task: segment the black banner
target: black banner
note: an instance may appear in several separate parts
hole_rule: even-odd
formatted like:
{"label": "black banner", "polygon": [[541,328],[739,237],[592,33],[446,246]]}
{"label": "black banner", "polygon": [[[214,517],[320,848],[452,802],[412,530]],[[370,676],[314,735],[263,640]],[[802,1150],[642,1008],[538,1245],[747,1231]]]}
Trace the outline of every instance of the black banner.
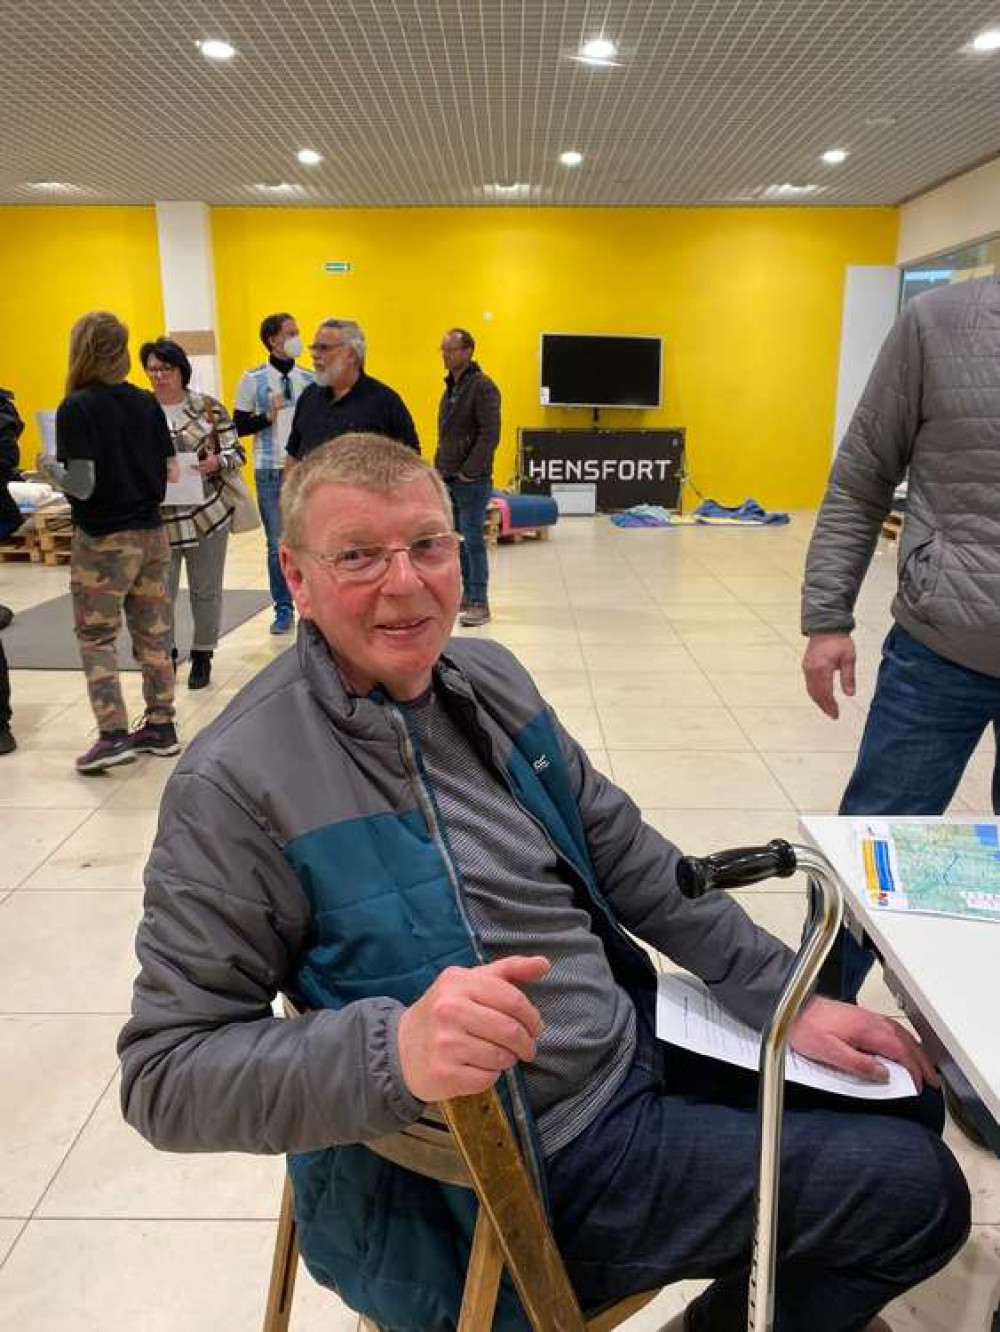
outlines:
{"label": "black banner", "polygon": [[519,433],[520,491],[525,494],[549,494],[553,485],[595,484],[596,509],[607,512],[621,510],[640,504],[655,504],[673,510],[680,507],[684,453],[684,429],[595,430],[521,429]]}

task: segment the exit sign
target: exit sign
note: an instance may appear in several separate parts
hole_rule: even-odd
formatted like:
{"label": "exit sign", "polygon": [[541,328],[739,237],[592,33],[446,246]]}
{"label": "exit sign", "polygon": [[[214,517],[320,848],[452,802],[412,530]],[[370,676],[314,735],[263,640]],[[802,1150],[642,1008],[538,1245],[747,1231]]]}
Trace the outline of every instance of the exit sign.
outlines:
{"label": "exit sign", "polygon": [[329,273],[348,273],[351,269],[351,265],[350,261],[342,260],[335,260],[331,261],[327,261],[324,266],[325,270]]}

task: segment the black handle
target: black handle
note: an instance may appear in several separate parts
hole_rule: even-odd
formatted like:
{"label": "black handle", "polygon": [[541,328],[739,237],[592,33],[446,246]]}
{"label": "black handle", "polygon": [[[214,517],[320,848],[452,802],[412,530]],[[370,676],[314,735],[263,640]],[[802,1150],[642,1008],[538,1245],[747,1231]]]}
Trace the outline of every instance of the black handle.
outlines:
{"label": "black handle", "polygon": [[789,877],[796,872],[797,866],[795,851],[791,844],[781,839],[774,839],[765,846],[728,849],[703,858],[685,857],[679,862],[677,873],[677,883],[684,896],[694,900],[708,892],[736,888],[753,884],[773,877],[782,878]]}

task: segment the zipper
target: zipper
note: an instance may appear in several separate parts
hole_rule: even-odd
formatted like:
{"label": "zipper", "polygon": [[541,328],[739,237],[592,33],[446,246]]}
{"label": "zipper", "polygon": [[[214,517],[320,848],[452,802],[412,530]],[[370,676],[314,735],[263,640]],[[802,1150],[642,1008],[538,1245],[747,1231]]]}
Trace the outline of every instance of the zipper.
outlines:
{"label": "zipper", "polygon": [[[462,895],[458,873],[442,829],[437,809],[422,772],[405,718],[395,705],[386,700],[386,710],[397,736],[405,768],[415,787],[420,807],[432,836],[434,844],[445,864],[457,911],[470,939],[480,965],[488,964],[468,915]],[[503,1074],[510,1098],[517,1129],[536,1188],[543,1199],[548,1196],[536,1150],[535,1135],[531,1128],[520,1078],[516,1066]]]}

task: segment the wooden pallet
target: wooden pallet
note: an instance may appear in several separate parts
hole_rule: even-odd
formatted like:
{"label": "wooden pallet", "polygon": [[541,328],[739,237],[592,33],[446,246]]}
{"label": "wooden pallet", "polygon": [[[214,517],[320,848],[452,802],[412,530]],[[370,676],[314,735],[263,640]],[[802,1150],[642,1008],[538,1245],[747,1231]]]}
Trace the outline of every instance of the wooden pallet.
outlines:
{"label": "wooden pallet", "polygon": [[551,529],[549,524],[537,527],[518,528],[499,536],[499,540],[503,542],[511,542],[516,544],[525,539],[548,541]]}
{"label": "wooden pallet", "polygon": [[0,561],[25,561],[51,566],[68,563],[71,557],[72,525],[69,506],[65,504],[57,504],[36,511],[16,533],[0,544]]}

